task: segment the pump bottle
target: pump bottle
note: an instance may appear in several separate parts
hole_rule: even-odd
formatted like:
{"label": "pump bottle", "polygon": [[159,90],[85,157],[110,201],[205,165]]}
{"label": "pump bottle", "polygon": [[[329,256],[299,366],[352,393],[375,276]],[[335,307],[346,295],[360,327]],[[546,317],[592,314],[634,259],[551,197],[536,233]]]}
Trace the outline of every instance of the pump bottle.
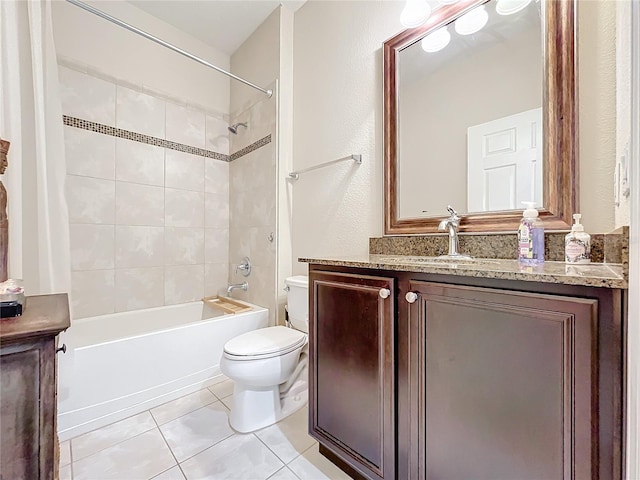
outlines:
{"label": "pump bottle", "polygon": [[579,264],[585,264],[590,263],[591,237],[588,233],[584,232],[584,227],[580,222],[581,214],[577,213],[573,215],[574,223],[572,226],[571,232],[565,236],[565,259],[566,263]]}
{"label": "pump bottle", "polygon": [[535,202],[523,202],[528,207],[523,211],[523,216],[518,231],[518,260],[521,265],[525,265],[532,266],[544,264],[544,253],[545,249],[544,242],[544,229],[542,221],[538,217],[538,212],[535,208]]}

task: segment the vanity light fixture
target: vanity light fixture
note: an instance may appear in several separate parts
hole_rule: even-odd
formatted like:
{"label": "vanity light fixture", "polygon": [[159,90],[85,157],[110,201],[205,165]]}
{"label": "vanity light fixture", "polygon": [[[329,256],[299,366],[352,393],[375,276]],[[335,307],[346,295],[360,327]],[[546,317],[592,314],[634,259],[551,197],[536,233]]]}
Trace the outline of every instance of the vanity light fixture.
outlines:
{"label": "vanity light fixture", "polygon": [[429,53],[433,53],[443,49],[449,44],[451,37],[446,26],[444,26],[439,29],[431,33],[424,37],[421,41],[421,46],[424,51]]}
{"label": "vanity light fixture", "polygon": [[484,5],[480,5],[457,19],[454,23],[454,27],[456,32],[461,35],[471,35],[481,30],[486,24],[488,20],[488,14],[485,9]]}
{"label": "vanity light fixture", "polygon": [[431,14],[431,8],[427,2],[427,0],[408,0],[401,14],[400,19],[402,26],[409,28],[415,28],[425,23]]}
{"label": "vanity light fixture", "polygon": [[498,0],[496,7],[496,12],[501,15],[509,15],[514,14],[522,10],[530,4],[532,0]]}

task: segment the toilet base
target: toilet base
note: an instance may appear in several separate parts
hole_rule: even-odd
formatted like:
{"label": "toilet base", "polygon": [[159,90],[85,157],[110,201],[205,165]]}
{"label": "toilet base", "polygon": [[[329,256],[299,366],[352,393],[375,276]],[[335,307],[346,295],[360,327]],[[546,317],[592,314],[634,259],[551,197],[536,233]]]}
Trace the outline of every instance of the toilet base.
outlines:
{"label": "toilet base", "polygon": [[308,371],[306,366],[299,373],[296,380],[291,384],[285,393],[280,392],[280,384],[273,387],[248,387],[235,383],[234,394],[229,419],[231,427],[236,431],[242,433],[249,433],[271,425],[289,416],[308,403]]}
{"label": "toilet base", "polygon": [[276,422],[280,416],[281,407],[279,390],[278,385],[271,387],[248,387],[235,383],[234,392],[231,411],[229,415],[229,421],[232,428],[237,431],[243,433],[248,433],[263,428]]}

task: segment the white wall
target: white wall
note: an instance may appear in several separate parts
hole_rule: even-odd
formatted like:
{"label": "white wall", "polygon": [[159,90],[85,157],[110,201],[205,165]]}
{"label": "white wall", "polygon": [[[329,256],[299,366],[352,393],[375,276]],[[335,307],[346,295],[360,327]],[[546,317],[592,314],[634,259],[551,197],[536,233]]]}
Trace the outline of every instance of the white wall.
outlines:
{"label": "white wall", "polygon": [[[280,8],[277,8],[234,53],[231,58],[231,72],[263,88],[278,78],[280,57]],[[230,114],[236,114],[247,109],[256,101],[261,101],[264,94],[240,82],[232,81],[231,86],[231,103]]]}
{"label": "white wall", "polygon": [[579,193],[579,207],[585,229],[591,233],[605,233],[615,229],[614,210],[613,175],[615,162],[616,134],[616,68],[615,64],[616,12],[616,2],[604,1],[579,1],[578,6],[578,40],[579,122],[578,126],[579,150],[579,174],[580,178]]}
{"label": "white wall", "polygon": [[631,2],[616,2],[616,24],[617,28],[616,41],[616,107],[617,111],[616,120],[616,167],[619,171],[618,189],[619,191],[615,211],[615,227],[629,224],[630,214],[629,165],[631,161],[630,155],[631,125],[631,109],[632,105],[629,100],[631,95],[631,28]]}
{"label": "white wall", "polygon": [[293,165],[295,169],[302,169],[354,153],[363,155],[363,165],[345,162],[304,174],[293,184],[293,253],[295,273],[306,273],[306,265],[296,263],[297,257],[311,255],[356,255],[368,252],[368,237],[381,235],[383,226],[382,190],[382,43],[400,30],[398,19],[403,6],[400,2],[368,1],[316,1],[307,3],[295,14],[294,37],[294,122]]}
{"label": "white wall", "polygon": [[[55,44],[58,57],[90,68],[146,89],[152,94],[164,93],[185,103],[199,106],[223,114],[229,113],[229,95],[230,81],[228,77],[113,24],[65,1],[53,1],[53,20]],[[99,1],[89,3],[99,9],[198,56],[228,71],[230,63],[230,57],[124,1]]]}
{"label": "white wall", "polygon": [[[296,14],[294,41],[294,167],[298,169],[335,159],[351,153],[363,153],[364,163],[359,167],[344,163],[306,174],[294,185],[293,248],[294,270],[303,273],[307,266],[295,263],[298,256],[355,255],[368,253],[368,238],[383,234],[382,99],[382,43],[402,29],[398,20],[403,3],[378,1],[344,2],[307,2]],[[579,2],[579,82],[580,122],[579,126],[580,156],[580,206],[586,229],[593,233],[609,232],[614,228],[613,188],[612,184],[615,147],[615,2]]]}

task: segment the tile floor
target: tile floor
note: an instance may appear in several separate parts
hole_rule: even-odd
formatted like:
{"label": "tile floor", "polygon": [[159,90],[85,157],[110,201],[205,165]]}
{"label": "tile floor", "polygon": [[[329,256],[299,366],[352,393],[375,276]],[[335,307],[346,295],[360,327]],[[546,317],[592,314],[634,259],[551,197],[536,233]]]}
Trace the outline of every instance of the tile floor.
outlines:
{"label": "tile floor", "polygon": [[225,380],[214,385],[113,424],[61,443],[60,464],[60,480],[176,480],[209,479],[269,480],[338,480],[350,478],[320,454],[317,442],[307,434],[307,406],[278,423],[251,434],[240,434],[233,431],[228,422],[228,413],[233,393],[233,381]]}

